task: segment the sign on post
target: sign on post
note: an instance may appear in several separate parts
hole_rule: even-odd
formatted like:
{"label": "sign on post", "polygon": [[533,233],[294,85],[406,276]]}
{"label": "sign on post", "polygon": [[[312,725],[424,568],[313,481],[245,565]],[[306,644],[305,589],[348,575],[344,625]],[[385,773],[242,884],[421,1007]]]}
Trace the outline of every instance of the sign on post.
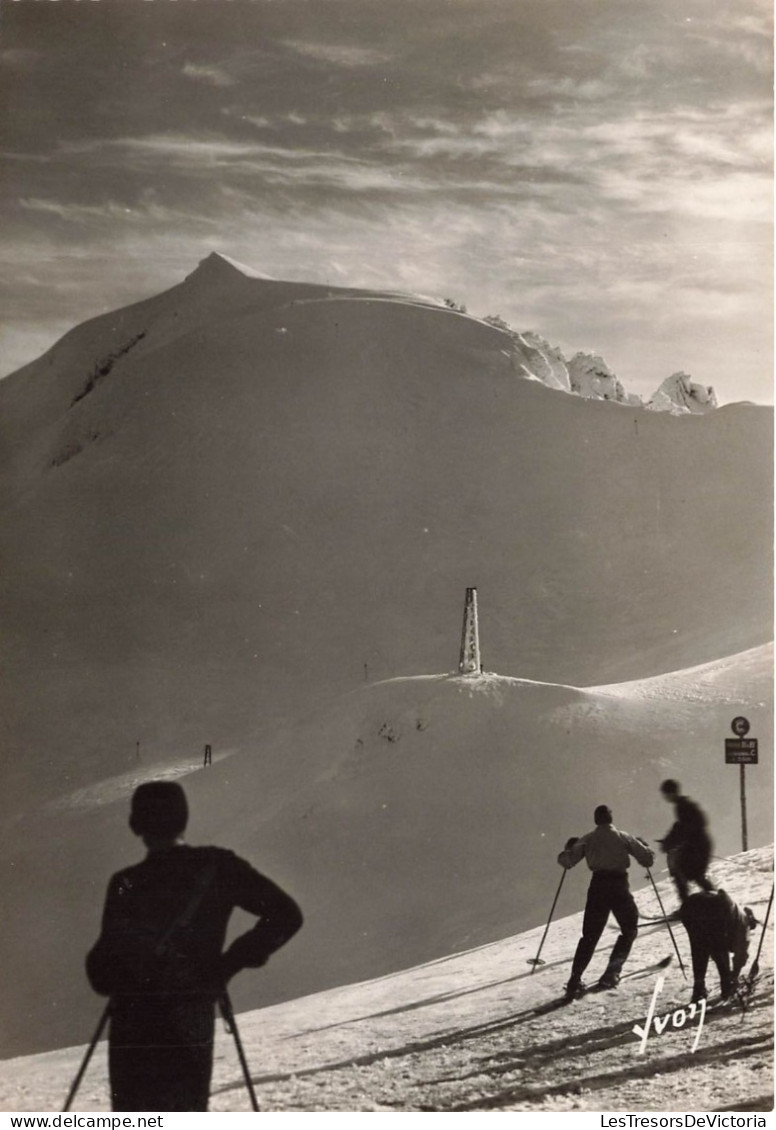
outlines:
{"label": "sign on post", "polygon": [[758,764],[758,740],[746,738],[725,739],[725,758],[726,764]]}
{"label": "sign on post", "polygon": [[725,739],[725,764],[739,764],[742,831],[742,851],[748,850],[745,782],[745,768],[747,764],[758,764],[758,740],[754,738],[746,738],[750,728],[749,720],[742,716],[738,716],[731,722],[731,728],[736,737],[732,739]]}

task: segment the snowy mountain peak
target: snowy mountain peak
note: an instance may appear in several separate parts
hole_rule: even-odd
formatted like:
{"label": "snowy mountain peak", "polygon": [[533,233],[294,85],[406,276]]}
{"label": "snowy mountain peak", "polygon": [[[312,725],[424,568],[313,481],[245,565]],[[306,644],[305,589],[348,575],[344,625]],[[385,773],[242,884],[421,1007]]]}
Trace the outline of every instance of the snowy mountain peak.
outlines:
{"label": "snowy mountain peak", "polygon": [[717,400],[713,387],[693,382],[688,374],[680,371],[673,374],[664,381],[646,405],[652,411],[666,411],[676,414],[703,414],[717,407]]}
{"label": "snowy mountain peak", "polygon": [[258,279],[269,280],[270,276],[262,274],[220,252],[212,252],[201,260],[194,272],[186,277],[187,282],[195,280],[208,280],[225,281],[240,276],[251,279]]}

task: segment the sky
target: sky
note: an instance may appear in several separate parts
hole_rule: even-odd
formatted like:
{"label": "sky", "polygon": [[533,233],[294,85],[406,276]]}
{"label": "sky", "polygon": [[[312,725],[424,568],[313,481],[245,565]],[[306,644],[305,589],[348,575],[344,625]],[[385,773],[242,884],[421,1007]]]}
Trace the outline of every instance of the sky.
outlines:
{"label": "sky", "polygon": [[772,404],[772,6],[770,0],[0,0],[0,376],[34,359],[76,323],[175,286],[214,250],[275,278],[402,290],[452,299],[476,316],[499,315],[518,331],[534,330],[571,356],[579,350],[601,354],[629,391],[647,397],[676,370],[715,388],[720,404],[743,399]]}

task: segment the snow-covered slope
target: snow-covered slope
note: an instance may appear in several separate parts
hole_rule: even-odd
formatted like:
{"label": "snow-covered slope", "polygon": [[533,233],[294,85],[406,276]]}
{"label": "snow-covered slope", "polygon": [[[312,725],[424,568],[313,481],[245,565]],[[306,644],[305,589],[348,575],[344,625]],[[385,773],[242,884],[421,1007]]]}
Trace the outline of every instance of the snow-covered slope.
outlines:
{"label": "snow-covered slope", "polygon": [[[543,927],[368,982],[352,984],[241,1015],[238,1024],[263,1111],[602,1111],[767,1111],[773,1104],[772,919],[759,960],[762,975],[747,1010],[708,1008],[699,1032],[700,1016],[676,1013],[678,1026],[661,1022],[688,1002],[690,992],[676,958],[661,972],[623,981],[617,993],[592,995],[563,1010],[540,1012],[560,994],[581,926],[581,914],[568,916],[565,901],[570,887],[585,887],[585,873],[571,872],[541,953],[544,964],[532,973],[527,961],[538,953]],[[81,1046],[0,1063],[0,1109],[18,1111],[59,1110],[86,1050]],[[764,848],[713,862],[713,876],[742,905],[750,905],[762,923],[772,880],[772,848]],[[218,1025],[211,1105],[212,1111],[244,1111],[250,1108],[234,1045]],[[74,1104],[77,1111],[109,1110],[105,1044],[99,1046]],[[675,953],[665,927],[644,922],[625,972],[632,972]],[[654,1009],[663,1034],[652,1032],[643,1049],[634,1025],[643,1027],[659,975],[664,979]],[[600,974],[616,933],[610,924],[590,968],[591,982]],[[636,896],[646,918],[660,913],[651,887]],[[683,927],[673,929],[685,969],[689,969],[688,943]],[[672,886],[665,879],[657,884],[665,906],[674,908]],[[716,1004],[716,975],[709,973],[710,1005]],[[750,942],[750,965],[760,940],[759,928]],[[263,972],[241,975],[261,979]]]}
{"label": "snow-covered slope", "polygon": [[[103,889],[110,873],[143,854],[126,826],[128,796],[135,781],[159,773],[189,773],[185,781],[192,811],[190,842],[222,842],[251,859],[299,898],[307,924],[258,983],[245,979],[234,990],[240,1008],[377,975],[502,937],[541,921],[557,877],[556,856],[567,836],[588,829],[596,803],[611,803],[619,825],[653,841],[667,830],[673,815],[657,791],[662,778],[676,775],[709,813],[717,852],[724,855],[741,847],[737,769],[724,764],[724,744],[733,716],[746,714],[763,750],[762,765],[749,768],[749,844],[770,842],[772,825],[772,730],[769,700],[772,652],[768,647],[697,669],[623,686],[582,689],[486,674],[480,677],[434,676],[394,679],[361,688],[229,757],[216,745],[216,765],[202,771],[197,753],[156,770],[139,766],[131,775],[92,781],[89,788],[27,812],[7,828],[0,844],[0,879],[11,925],[0,934],[0,964],[23,995],[24,1007],[5,1013],[5,1049],[21,1051],[72,1042],[95,1006],[82,972],[83,954],[98,930]],[[45,837],[31,838],[19,833],[32,825],[45,828]],[[581,906],[581,885],[566,906]]]}
{"label": "snow-covered slope", "polygon": [[[297,944],[274,963],[266,990],[274,999],[420,960],[539,921],[559,836],[585,822],[602,789],[646,835],[668,824],[655,791],[660,776],[689,774],[688,786],[711,810],[722,843],[735,839],[730,772],[706,783],[706,766],[737,713],[748,713],[767,747],[771,668],[757,647],[771,638],[771,410],[750,405],[682,417],[556,393],[517,371],[512,340],[504,331],[418,296],[333,289],[265,279],[215,255],[169,292],[79,326],[37,362],[0,383],[0,593],[4,674],[0,882],[5,902],[0,961],[14,987],[2,1047],[18,1050],[69,1042],[93,1005],[82,976],[82,954],[95,934],[106,876],[137,852],[124,823],[132,783],[154,773],[189,773],[212,743],[216,765],[191,777],[194,840],[229,841],[299,895],[309,921]],[[422,673],[455,669],[464,590],[478,585],[484,664],[505,674],[467,683]],[[667,673],[680,672],[658,693],[579,690]],[[736,655],[704,690],[681,670]],[[751,805],[752,842],[768,839],[770,793]]]}
{"label": "snow-covered slope", "polygon": [[228,746],[283,717],[369,678],[448,669],[455,664],[463,590],[479,586],[485,663],[509,674],[578,685],[641,677],[719,657],[763,642],[771,636],[771,409],[732,405],[702,418],[674,416],[556,394],[516,374],[504,331],[422,300],[255,279],[216,255],[169,292],[78,327],[36,363],[0,383],[0,551],[4,657],[8,678],[3,741],[17,767],[28,757],[52,762],[39,787],[98,766],[120,766],[136,747],[183,752],[209,741]]}

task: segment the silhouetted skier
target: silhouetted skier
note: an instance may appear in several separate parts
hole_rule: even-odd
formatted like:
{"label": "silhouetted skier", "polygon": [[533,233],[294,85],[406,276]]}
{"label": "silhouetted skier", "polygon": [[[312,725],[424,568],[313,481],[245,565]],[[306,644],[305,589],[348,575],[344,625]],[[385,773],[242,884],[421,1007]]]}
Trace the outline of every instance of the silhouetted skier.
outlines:
{"label": "silhouetted skier", "polygon": [[[721,889],[715,892],[696,893],[686,898],[681,907],[680,916],[687,931],[690,943],[693,969],[693,990],[692,1001],[698,1001],[708,996],[705,980],[709,958],[714,961],[719,975],[721,997],[726,1000],[733,994],[739,975],[748,958],[749,933],[758,924],[751,909],[748,905],[741,910],[725,891]],[[732,969],[730,959],[731,952],[733,956]]]}
{"label": "silhouetted skier", "polygon": [[[183,788],[175,782],[153,782],[140,785],[133,795],[129,825],[149,849],[144,861],[114,875],[108,885],[100,937],[86,958],[87,975],[94,990],[110,997],[109,1071],[113,1111],[207,1111],[212,1069],[215,1003],[230,978],[242,968],[261,966],[301,928],[303,916],[293,899],[231,851],[216,847],[189,847],[180,838],[187,824],[188,808]],[[257,923],[222,952],[229,917],[236,906],[260,917]]]}
{"label": "silhouetted skier", "polygon": [[212,765],[212,748],[210,744],[206,744],[204,751],[204,760],[203,767],[206,767]]}
{"label": "silhouetted skier", "polygon": [[715,886],[706,875],[712,853],[712,842],[708,832],[706,816],[695,802],[681,794],[679,782],[668,778],[659,787],[665,799],[675,807],[676,821],[662,841],[658,841],[667,856],[668,870],[674,881],[680,901],[684,902],[689,893],[689,882],[694,880],[705,892],[712,892]]}
{"label": "silhouetted skier", "polygon": [[598,805],[594,812],[595,829],[580,838],[571,837],[558,857],[558,863],[569,870],[584,858],[593,873],[589,887],[584,915],[582,935],[577,946],[565,995],[570,1000],[586,991],[581,978],[591,959],[605,927],[610,913],[614,915],[621,932],[615,943],[606,968],[598,983],[601,988],[615,988],[619,982],[621,971],[638,933],[638,911],[630,890],[627,873],[631,855],[644,867],[652,867],[655,855],[643,841],[617,829],[613,824],[612,811],[605,805]]}

